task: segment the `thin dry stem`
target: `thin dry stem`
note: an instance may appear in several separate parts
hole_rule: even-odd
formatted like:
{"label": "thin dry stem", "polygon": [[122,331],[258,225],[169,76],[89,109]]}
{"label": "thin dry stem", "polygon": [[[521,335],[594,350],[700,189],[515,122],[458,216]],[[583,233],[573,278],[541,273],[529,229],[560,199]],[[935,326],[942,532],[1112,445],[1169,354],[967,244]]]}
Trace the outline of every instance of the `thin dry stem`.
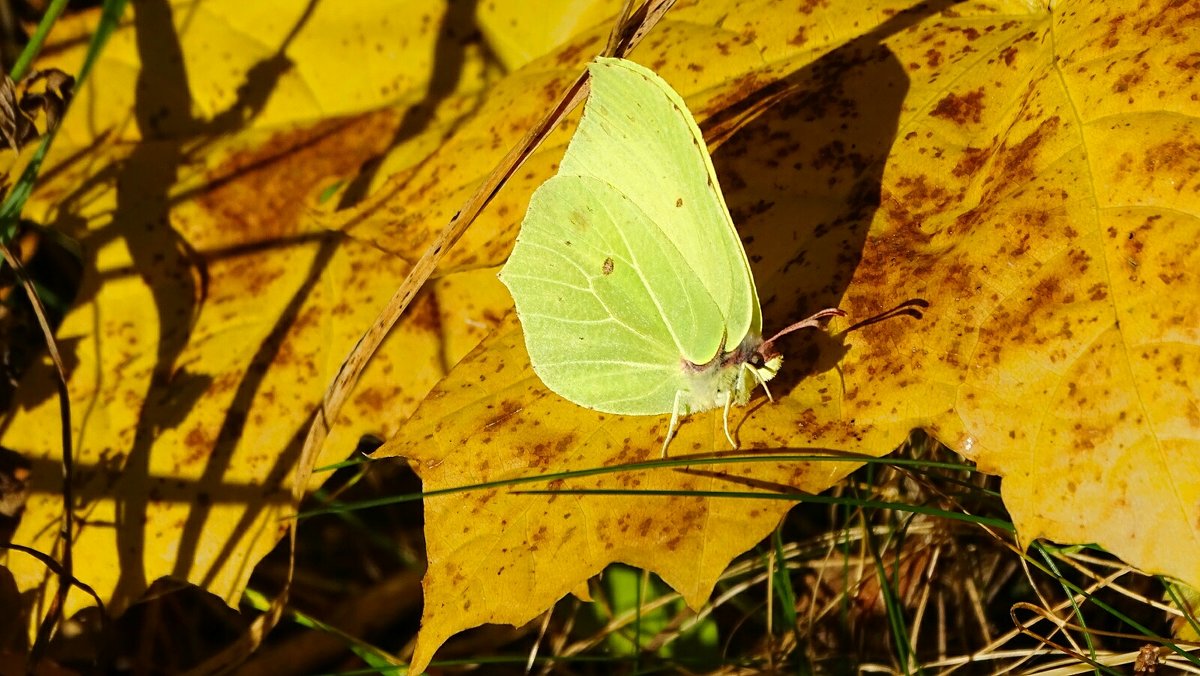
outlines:
{"label": "thin dry stem", "polygon": [[60,405],[61,451],[63,519],[61,532],[62,552],[61,567],[57,573],[58,585],[54,599],[40,625],[31,654],[30,667],[35,668],[48,644],[54,628],[60,622],[70,588],[75,584],[73,569],[74,502],[73,495],[73,454],[70,401],[65,368],[44,308],[33,284],[20,261],[4,243],[0,241],[0,254],[13,270],[23,287],[39,324],[54,368]]}

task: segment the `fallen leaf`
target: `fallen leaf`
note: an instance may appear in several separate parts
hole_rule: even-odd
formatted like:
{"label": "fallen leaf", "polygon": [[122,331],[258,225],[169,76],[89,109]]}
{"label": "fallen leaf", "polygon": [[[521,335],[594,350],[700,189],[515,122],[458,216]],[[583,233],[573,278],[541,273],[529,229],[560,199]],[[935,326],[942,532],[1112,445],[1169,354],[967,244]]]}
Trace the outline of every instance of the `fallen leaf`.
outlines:
{"label": "fallen leaf", "polygon": [[606,29],[611,25],[611,19],[621,8],[622,0],[590,0],[586,2],[552,2],[540,4],[536,12],[528,11],[528,5],[508,2],[492,2],[479,4],[477,16],[480,28],[492,50],[508,70],[515,70],[548,53],[582,32],[600,26]]}
{"label": "fallen leaf", "polygon": [[[1145,7],[1130,3],[1086,4],[1055,12],[1030,31],[1031,54],[1014,57],[1029,77],[1006,91],[987,93],[983,106],[1007,131],[997,142],[975,141],[960,162],[982,161],[970,182],[949,185],[966,192],[965,210],[939,222],[945,236],[968,237],[978,245],[953,257],[968,268],[968,277],[946,277],[943,283],[956,293],[975,288],[977,335],[961,346],[970,360],[954,402],[966,429],[957,446],[988,469],[1004,474],[1003,496],[1024,542],[1043,537],[1063,542],[1095,542],[1144,571],[1176,577],[1195,587],[1200,581],[1200,363],[1200,253],[1191,245],[1200,208],[1200,69],[1193,36],[1200,23],[1200,9],[1187,3],[1161,2]],[[983,77],[955,88],[985,87]]]}
{"label": "fallen leaf", "polygon": [[[308,420],[343,359],[409,269],[408,261],[321,227],[316,199],[331,186],[348,183],[342,194],[370,186],[368,168],[397,143],[408,141],[390,166],[415,166],[419,149],[434,147],[475,97],[485,74],[467,30],[457,27],[462,68],[452,86],[429,99],[433,45],[447,42],[440,28],[449,19],[443,2],[363,4],[350,13],[319,3],[308,13],[303,6],[225,1],[210,3],[138,3],[68,114],[40,185],[25,213],[79,239],[86,272],[76,304],[58,331],[59,345],[70,346],[78,527],[73,539],[76,575],[98,592],[110,611],[118,614],[162,575],[186,579],[235,604],[258,560],[274,546],[294,510],[289,485]],[[345,459],[363,434],[389,435],[476,337],[501,317],[482,294],[469,307],[448,278],[423,293],[367,372],[335,426],[320,463]],[[47,368],[30,369],[2,442],[30,459],[29,497],[14,542],[54,555],[60,552],[61,482],[58,409]],[[13,551],[4,560],[38,619],[54,592],[54,578],[32,557]],[[82,41],[51,48],[47,62],[72,73],[82,56]],[[61,25],[64,39],[87,34],[96,17],[86,11]],[[443,305],[475,309],[470,326]],[[67,614],[89,602],[72,589]]]}
{"label": "fallen leaf", "polygon": [[[885,455],[914,427],[923,427],[1003,479],[1004,496],[1024,543],[1036,538],[1098,543],[1141,568],[1198,583],[1200,468],[1195,461],[1200,415],[1194,383],[1200,308],[1191,233],[1200,201],[1197,61],[1191,39],[1200,17],[1187,3],[1057,3],[1050,9],[1022,3],[875,4],[852,11],[815,2],[804,8],[765,3],[678,5],[632,58],[657,70],[684,95],[709,138],[722,141],[713,160],[763,295],[766,332],[822,307],[840,305],[858,325],[827,340],[789,342],[774,404],[756,400],[736,414],[737,435],[744,449],[826,449]],[[770,531],[786,508],[782,502],[677,496],[530,495],[529,488],[613,487],[642,490],[822,490],[853,468],[844,462],[724,465],[706,471],[642,470],[436,496],[426,502],[426,605],[412,669],[421,670],[448,635],[483,622],[524,623],[612,561],[630,563],[658,573],[694,606],[704,602],[724,565]],[[667,418],[607,416],[569,404],[545,390],[529,369],[518,326],[511,321],[446,378],[381,454],[409,457],[428,491],[641,461],[656,455]],[[471,185],[474,168],[454,161],[472,148],[497,156],[603,44],[594,30],[500,82],[475,116],[422,169],[425,193],[397,193],[388,218],[359,219],[348,232],[400,252],[421,210],[454,209],[456,186]],[[531,190],[551,175],[571,130],[566,125],[517,173],[458,248],[456,261],[493,266],[503,260]],[[671,447],[673,458],[722,450],[719,413],[688,417]]]}

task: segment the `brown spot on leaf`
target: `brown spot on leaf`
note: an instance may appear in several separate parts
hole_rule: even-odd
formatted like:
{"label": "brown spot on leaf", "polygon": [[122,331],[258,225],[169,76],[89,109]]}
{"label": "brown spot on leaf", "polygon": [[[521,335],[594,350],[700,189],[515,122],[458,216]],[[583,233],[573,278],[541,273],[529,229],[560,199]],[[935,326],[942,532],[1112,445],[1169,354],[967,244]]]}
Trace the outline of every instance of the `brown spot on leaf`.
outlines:
{"label": "brown spot on leaf", "polygon": [[1117,46],[1120,43],[1121,27],[1127,15],[1121,14],[1109,19],[1106,33],[1101,42],[1101,46],[1107,50],[1109,50]]}
{"label": "brown spot on leaf", "polygon": [[483,425],[483,429],[489,429],[500,424],[517,413],[522,409],[522,405],[516,400],[506,399],[500,402],[499,408],[499,412],[489,418]]}
{"label": "brown spot on leaf", "polygon": [[436,295],[429,293],[424,293],[417,297],[410,305],[407,315],[407,321],[412,329],[441,335],[441,315],[438,310]]}
{"label": "brown spot on leaf", "polygon": [[187,434],[184,439],[184,444],[187,450],[187,454],[183,459],[183,466],[188,467],[193,466],[210,453],[212,448],[212,442],[202,427],[197,426],[192,428]]}
{"label": "brown spot on leaf", "polygon": [[[600,38],[592,34],[588,39],[575,44],[570,45],[559,51],[555,58],[556,63],[560,67],[573,66],[577,65],[581,61],[585,54],[589,55],[595,52],[595,46]],[[557,98],[558,94],[548,98]]]}
{"label": "brown spot on leaf", "polygon": [[973,176],[983,165],[991,155],[992,148],[979,148],[967,146],[962,153],[962,157],[956,164],[951,173],[957,177],[966,177]]}
{"label": "brown spot on leaf", "polygon": [[1144,80],[1149,71],[1149,64],[1143,61],[1133,65],[1132,67],[1117,78],[1112,87],[1113,93],[1122,93],[1126,91]]}
{"label": "brown spot on leaf", "polygon": [[653,521],[649,518],[645,518],[640,521],[637,527],[637,532],[640,537],[645,538],[649,533],[653,525]]}
{"label": "brown spot on leaf", "polygon": [[1057,130],[1061,123],[1061,119],[1057,116],[1052,116],[1041,122],[1036,130],[1016,145],[1010,148],[1006,147],[1002,149],[1003,163],[1003,169],[1009,182],[1019,184],[1027,181],[1034,175],[1033,162],[1038,150],[1050,134]]}
{"label": "brown spot on leaf", "polygon": [[[172,222],[185,232],[190,243],[199,249],[208,244],[240,244],[273,240],[299,232],[309,207],[299,196],[314,194],[330,182],[330,177],[349,176],[388,147],[400,117],[394,110],[385,109],[364,115],[322,121],[307,128],[279,132],[252,150],[234,154],[209,172],[206,184],[213,187],[196,195],[195,202],[211,214],[211,221],[195,224],[196,233],[188,223]],[[220,230],[213,228],[213,223],[220,224]]]}
{"label": "brown spot on leaf", "polygon": [[980,123],[982,115],[984,94],[984,89],[981,87],[961,95],[951,93],[941,99],[930,113],[931,116],[949,120],[961,126],[967,122]]}
{"label": "brown spot on leaf", "polygon": [[[1174,140],[1155,145],[1146,150],[1143,157],[1143,166],[1146,172],[1151,175],[1167,171],[1193,175],[1200,172],[1200,144],[1194,140],[1183,141]],[[1175,182],[1177,190],[1182,188],[1184,181],[1180,180]]]}

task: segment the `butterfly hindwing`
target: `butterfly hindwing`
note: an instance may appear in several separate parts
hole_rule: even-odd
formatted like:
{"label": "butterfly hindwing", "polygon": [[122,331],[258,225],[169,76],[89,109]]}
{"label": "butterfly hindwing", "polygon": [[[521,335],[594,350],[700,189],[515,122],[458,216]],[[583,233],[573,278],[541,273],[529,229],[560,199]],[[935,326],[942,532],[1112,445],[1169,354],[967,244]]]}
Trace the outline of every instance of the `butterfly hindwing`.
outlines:
{"label": "butterfly hindwing", "polygon": [[533,367],[547,387],[575,403],[611,413],[654,414],[671,412],[676,392],[689,387],[681,363],[692,349],[715,353],[719,346],[723,316],[718,306],[670,238],[630,199],[599,178],[559,175],[545,182],[533,195],[516,247],[500,276],[515,298]]}

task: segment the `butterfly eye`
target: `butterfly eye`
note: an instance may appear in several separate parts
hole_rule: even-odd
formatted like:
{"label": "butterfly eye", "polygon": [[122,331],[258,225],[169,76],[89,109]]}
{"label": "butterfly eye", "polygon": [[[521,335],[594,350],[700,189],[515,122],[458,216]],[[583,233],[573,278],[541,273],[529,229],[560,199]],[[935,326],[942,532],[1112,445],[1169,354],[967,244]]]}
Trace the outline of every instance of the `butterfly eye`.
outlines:
{"label": "butterfly eye", "polygon": [[765,361],[761,353],[755,352],[748,357],[747,361],[751,366],[757,369],[764,367]]}

